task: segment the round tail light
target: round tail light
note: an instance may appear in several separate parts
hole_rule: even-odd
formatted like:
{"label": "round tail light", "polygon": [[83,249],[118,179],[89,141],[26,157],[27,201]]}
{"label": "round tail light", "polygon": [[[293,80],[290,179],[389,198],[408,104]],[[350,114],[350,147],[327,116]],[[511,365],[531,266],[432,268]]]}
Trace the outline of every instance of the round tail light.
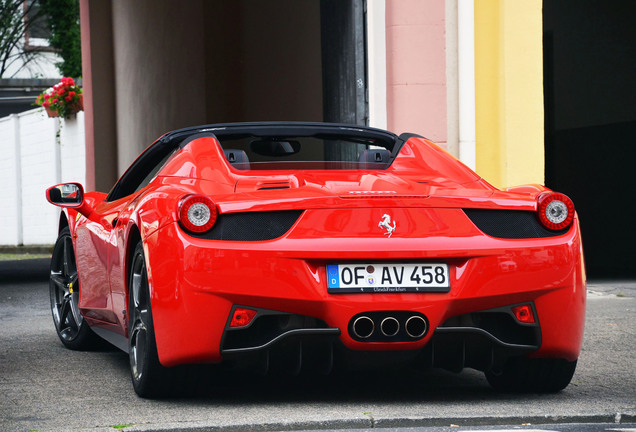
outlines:
{"label": "round tail light", "polygon": [[549,192],[540,195],[538,199],[538,206],[537,210],[540,223],[545,227],[551,230],[560,230],[568,227],[573,221],[575,209],[572,200],[564,194],[559,193]]}
{"label": "round tail light", "polygon": [[200,195],[190,195],[181,199],[178,212],[181,225],[190,232],[197,233],[202,233],[212,228],[216,221],[218,213],[215,203],[208,197]]}

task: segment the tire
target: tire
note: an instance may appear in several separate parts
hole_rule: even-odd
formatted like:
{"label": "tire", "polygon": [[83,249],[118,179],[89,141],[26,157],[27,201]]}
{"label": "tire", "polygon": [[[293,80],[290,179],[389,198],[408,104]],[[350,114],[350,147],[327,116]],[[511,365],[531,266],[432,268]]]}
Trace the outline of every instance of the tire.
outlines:
{"label": "tire", "polygon": [[129,300],[128,305],[129,327],[129,353],[131,376],[134,389],[139,396],[145,398],[156,398],[168,395],[172,386],[172,370],[161,365],[158,358],[153,322],[147,273],[142,241],[137,244],[132,256],[129,277]]}
{"label": "tire", "polygon": [[64,346],[73,350],[86,350],[94,348],[99,340],[97,336],[90,328],[84,319],[79,308],[80,287],[76,263],[70,230],[67,226],[61,231],[55,244],[51,260],[49,285],[51,309],[57,334]]}
{"label": "tire", "polygon": [[495,389],[503,392],[526,393],[554,393],[562,390],[569,385],[576,368],[577,361],[569,362],[563,359],[530,359],[522,357],[515,357],[509,359],[502,370],[497,372],[493,371],[485,372],[486,377],[490,385]]}

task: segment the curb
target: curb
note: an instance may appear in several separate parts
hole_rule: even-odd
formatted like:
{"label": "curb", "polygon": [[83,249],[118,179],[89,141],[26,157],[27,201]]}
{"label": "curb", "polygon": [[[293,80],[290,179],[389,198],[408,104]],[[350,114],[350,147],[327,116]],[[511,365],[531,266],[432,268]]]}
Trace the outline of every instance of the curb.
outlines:
{"label": "curb", "polygon": [[[553,415],[522,417],[473,417],[451,418],[415,418],[375,419],[371,417],[364,419],[336,420],[299,422],[283,422],[260,424],[212,425],[205,422],[177,422],[160,425],[146,424],[134,424],[124,429],[129,432],[173,432],[177,431],[190,432],[232,432],[261,431],[284,432],[294,431],[298,432],[311,431],[367,431],[371,429],[390,430],[401,429],[405,431],[417,428],[442,427],[514,426],[526,424],[534,426],[564,424],[630,424],[636,422],[636,413],[609,413],[594,415],[579,415],[557,416]],[[108,430],[112,431],[112,427],[99,427],[95,428],[75,430],[77,432],[85,431],[100,432]]]}
{"label": "curb", "polygon": [[612,414],[580,415],[557,416],[557,415],[534,416],[524,417],[470,417],[450,419],[435,418],[421,419],[390,419],[378,420],[374,422],[372,428],[404,428],[427,427],[449,427],[451,423],[455,425],[463,427],[472,426],[519,426],[523,424],[540,425],[560,424],[583,423],[589,423],[594,424],[598,423],[617,424],[632,423],[636,421],[636,414],[620,413]]}
{"label": "curb", "polygon": [[4,245],[0,245],[0,254],[16,254],[20,255],[33,254],[51,254],[53,250],[54,245],[22,245],[18,246]]}

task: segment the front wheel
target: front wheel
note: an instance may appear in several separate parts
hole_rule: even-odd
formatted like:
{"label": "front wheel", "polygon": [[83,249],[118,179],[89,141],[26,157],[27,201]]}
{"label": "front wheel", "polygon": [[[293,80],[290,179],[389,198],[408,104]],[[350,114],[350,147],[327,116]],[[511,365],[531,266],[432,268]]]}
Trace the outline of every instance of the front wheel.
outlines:
{"label": "front wheel", "polygon": [[98,338],[85,321],[79,308],[80,287],[76,263],[70,231],[68,226],[61,231],[55,244],[51,260],[50,271],[50,281],[49,285],[51,309],[57,334],[64,346],[73,350],[85,350],[94,347]]}
{"label": "front wheel", "polygon": [[563,359],[532,359],[521,357],[515,357],[508,360],[501,371],[490,371],[485,373],[487,379],[491,386],[498,391],[520,393],[554,393],[562,390],[569,385],[576,368],[577,361],[569,362]]}
{"label": "front wheel", "polygon": [[167,391],[171,387],[172,375],[171,370],[162,366],[159,362],[154,330],[147,272],[142,241],[140,241],[135,248],[130,267],[129,280],[129,300],[128,304],[129,316],[129,355],[132,381],[135,392],[141,397],[152,398],[166,395]]}

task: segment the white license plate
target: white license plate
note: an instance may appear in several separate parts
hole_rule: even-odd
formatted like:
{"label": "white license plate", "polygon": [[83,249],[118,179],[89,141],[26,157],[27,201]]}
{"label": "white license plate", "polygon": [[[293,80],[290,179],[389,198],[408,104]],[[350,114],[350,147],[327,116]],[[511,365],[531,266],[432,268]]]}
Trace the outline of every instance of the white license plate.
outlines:
{"label": "white license plate", "polygon": [[327,264],[328,292],[333,293],[350,293],[373,292],[381,293],[390,292],[450,292],[450,284],[449,271],[447,263],[362,263],[358,264]]}

